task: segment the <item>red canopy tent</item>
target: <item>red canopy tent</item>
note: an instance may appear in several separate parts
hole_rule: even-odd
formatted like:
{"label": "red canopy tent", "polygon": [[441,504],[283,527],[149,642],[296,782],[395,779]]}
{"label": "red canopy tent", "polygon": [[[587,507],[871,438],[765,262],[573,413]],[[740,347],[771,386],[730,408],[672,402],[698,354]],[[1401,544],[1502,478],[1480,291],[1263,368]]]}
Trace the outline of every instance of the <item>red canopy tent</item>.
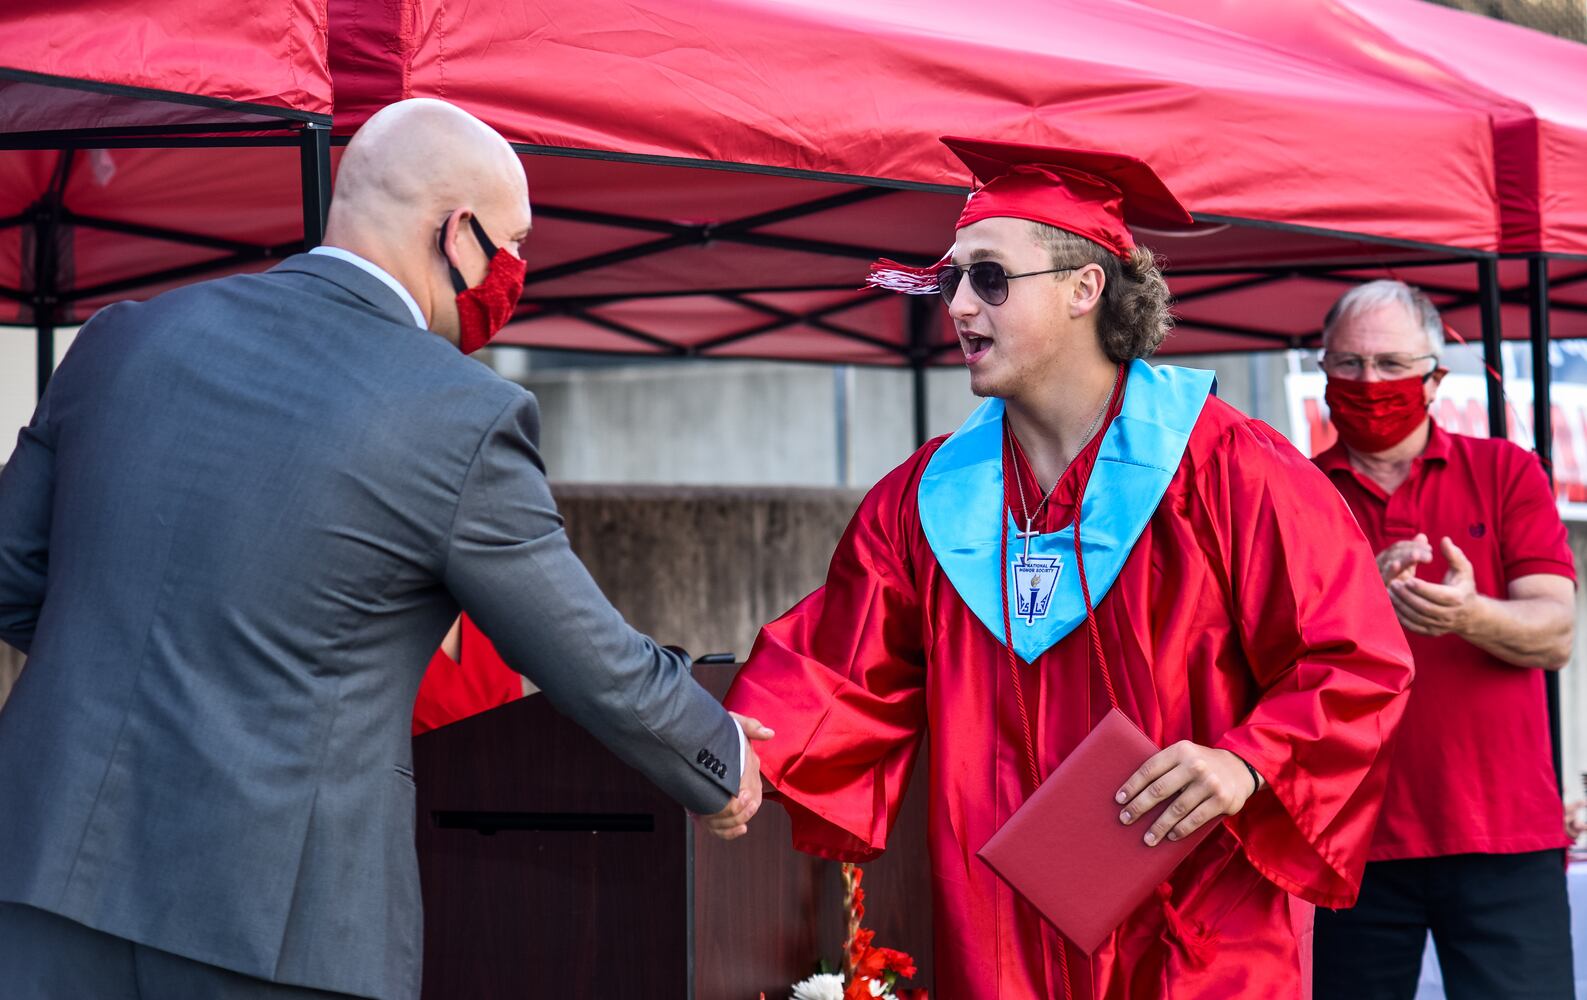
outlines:
{"label": "red canopy tent", "polygon": [[1485,111],[1125,2],[1006,2],[966,12],[945,0],[785,3],[756,0],[592,2],[572,8],[530,1],[491,10],[422,3],[397,8],[333,1],[331,55],[338,86],[337,131],[350,131],[380,105],[408,96],[440,96],[469,108],[503,131],[524,154],[539,217],[524,308],[504,341],[531,346],[697,356],[749,356],[918,366],[952,359],[957,346],[934,305],[856,290],[865,262],[880,254],[916,261],[936,260],[947,241],[968,180],[935,137],[955,133],[1127,150],[1151,161],[1203,224],[1188,235],[1142,234],[1169,262],[1183,322],[1165,350],[1178,353],[1306,344],[1335,288],[1301,278],[1349,267],[1454,265],[1466,270],[1499,247],[1492,134]]}
{"label": "red canopy tent", "polygon": [[329,194],[330,77],[326,52],[326,10],[323,0],[297,0],[248,11],[187,0],[119,10],[109,18],[103,5],[77,0],[34,1],[0,9],[0,29],[9,41],[0,63],[0,219],[0,324],[36,328],[40,392],[53,366],[55,326],[78,322],[109,301],[240,267],[259,266],[317,239]]}
{"label": "red canopy tent", "polygon": [[[1489,115],[1493,134],[1502,259],[1488,274],[1501,305],[1496,315],[1478,316],[1484,302],[1479,285],[1467,268],[1419,273],[1418,280],[1438,298],[1455,327],[1486,327],[1491,366],[1497,370],[1497,326],[1516,339],[1530,333],[1539,345],[1551,337],[1587,335],[1587,110],[1579,97],[1587,87],[1587,52],[1581,45],[1520,27],[1417,0],[1297,0],[1279,5],[1241,0],[1141,0],[1147,4],[1357,72],[1416,88]],[[1494,428],[1504,427],[1502,400],[1492,392],[1490,415]],[[1547,458],[1550,420],[1537,421],[1539,452]],[[1536,375],[1546,387],[1533,398],[1539,413],[1547,414],[1546,365]]]}
{"label": "red canopy tent", "polygon": [[1518,163],[1532,165],[1538,197],[1532,227],[1506,233],[1500,248],[1507,252],[1538,252],[1587,258],[1587,51],[1581,44],[1465,12],[1407,0],[1342,0],[1345,4],[1406,45],[1420,44],[1427,59],[1446,65],[1452,73],[1524,105],[1536,118],[1516,139]]}

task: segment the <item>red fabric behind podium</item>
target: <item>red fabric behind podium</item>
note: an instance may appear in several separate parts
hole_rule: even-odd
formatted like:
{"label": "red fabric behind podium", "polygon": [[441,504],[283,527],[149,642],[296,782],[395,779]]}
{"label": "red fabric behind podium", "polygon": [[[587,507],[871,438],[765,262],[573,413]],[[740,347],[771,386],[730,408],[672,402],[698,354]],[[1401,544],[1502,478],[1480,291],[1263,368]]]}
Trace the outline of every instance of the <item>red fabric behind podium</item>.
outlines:
{"label": "red fabric behind podium", "polygon": [[438,728],[507,703],[523,696],[522,677],[506,665],[490,642],[471,620],[463,615],[460,645],[461,662],[455,661],[443,651],[437,650],[430,662],[416,699],[412,733],[416,735]]}

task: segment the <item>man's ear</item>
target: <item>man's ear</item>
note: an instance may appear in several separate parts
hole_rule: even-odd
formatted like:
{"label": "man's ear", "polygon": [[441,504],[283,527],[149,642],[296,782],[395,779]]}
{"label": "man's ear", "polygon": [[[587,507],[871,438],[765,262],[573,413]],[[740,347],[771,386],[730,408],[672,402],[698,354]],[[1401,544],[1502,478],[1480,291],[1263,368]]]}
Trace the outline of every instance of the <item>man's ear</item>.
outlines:
{"label": "man's ear", "polygon": [[469,230],[470,211],[464,208],[457,208],[448,214],[442,224],[440,240],[440,249],[446,263],[461,270],[459,266],[462,256],[460,249],[460,241]]}
{"label": "man's ear", "polygon": [[1089,262],[1075,273],[1070,309],[1072,318],[1078,318],[1091,313],[1099,307],[1106,281],[1105,274],[1101,266]]}
{"label": "man's ear", "polygon": [[1425,384],[1425,396],[1427,404],[1430,406],[1444,378],[1447,374],[1447,370],[1440,367],[1435,369]]}

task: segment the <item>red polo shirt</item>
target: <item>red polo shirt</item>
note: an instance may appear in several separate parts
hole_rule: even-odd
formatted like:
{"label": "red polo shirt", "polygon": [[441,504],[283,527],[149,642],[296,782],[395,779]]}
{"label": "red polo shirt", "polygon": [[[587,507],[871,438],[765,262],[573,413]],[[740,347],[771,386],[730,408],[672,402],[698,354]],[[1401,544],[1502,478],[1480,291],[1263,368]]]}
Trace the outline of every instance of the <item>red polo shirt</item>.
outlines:
{"label": "red polo shirt", "polygon": [[[1393,765],[1370,857],[1371,861],[1471,853],[1515,853],[1565,847],[1561,804],[1552,763],[1542,670],[1511,665],[1457,636],[1428,637],[1406,632],[1417,669],[1393,752]],[[1441,583],[1448,567],[1439,543],[1447,535],[1472,562],[1477,593],[1503,600],[1513,579],[1535,574],[1554,574],[1575,580],[1572,554],[1545,475],[1535,455],[1505,441],[1446,433],[1433,423],[1428,444],[1404,483],[1392,494],[1352,468],[1340,443],[1314,459],[1340,490],[1375,552],[1424,532],[1434,549],[1433,561],[1416,568],[1420,579]]]}

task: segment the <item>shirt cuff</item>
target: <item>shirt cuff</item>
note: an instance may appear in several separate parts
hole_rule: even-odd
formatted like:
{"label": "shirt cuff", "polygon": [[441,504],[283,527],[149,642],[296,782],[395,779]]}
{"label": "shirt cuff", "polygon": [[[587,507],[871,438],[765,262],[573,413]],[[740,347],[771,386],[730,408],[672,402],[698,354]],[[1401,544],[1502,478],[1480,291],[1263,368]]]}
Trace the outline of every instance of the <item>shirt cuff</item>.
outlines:
{"label": "shirt cuff", "polygon": [[734,725],[738,734],[738,738],[740,754],[740,770],[739,785],[742,789],[745,768],[747,763],[748,752],[747,739],[743,728],[735,718]]}
{"label": "shirt cuff", "polygon": [[[1561,576],[1570,580],[1573,584],[1577,583],[1574,565],[1546,558],[1529,558],[1516,561],[1503,567],[1506,585],[1523,576],[1544,574]],[[1506,594],[1499,599],[1508,599]]]}

